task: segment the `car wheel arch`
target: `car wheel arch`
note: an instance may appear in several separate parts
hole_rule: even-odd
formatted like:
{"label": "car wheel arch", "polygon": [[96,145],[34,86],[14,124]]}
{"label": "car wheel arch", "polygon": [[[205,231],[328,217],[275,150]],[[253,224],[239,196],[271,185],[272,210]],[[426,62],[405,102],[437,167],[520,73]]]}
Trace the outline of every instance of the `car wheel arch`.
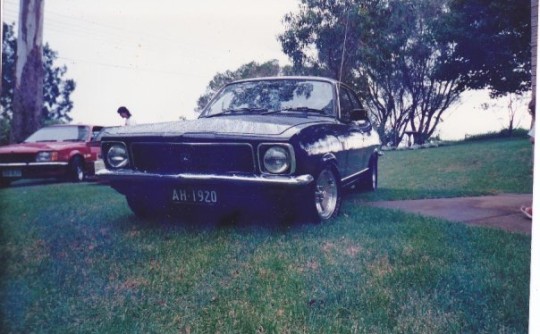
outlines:
{"label": "car wheel arch", "polygon": [[335,168],[337,169],[338,160],[336,156],[332,153],[327,153],[323,155],[320,160],[320,165],[319,169],[322,168],[322,167],[330,164],[331,165]]}
{"label": "car wheel arch", "polygon": [[[329,153],[324,155],[321,159],[319,164],[316,170],[316,173],[319,173],[322,169],[326,167],[330,167],[334,173],[335,173],[338,178],[338,180],[341,185],[343,175],[341,175],[341,174],[337,157],[332,153]],[[316,176],[315,174],[314,177]]]}
{"label": "car wheel arch", "polygon": [[74,160],[79,160],[83,165],[84,166],[85,159],[83,154],[78,152],[79,153],[72,154],[70,155],[69,162],[70,165],[74,163],[76,161]]}
{"label": "car wheel arch", "polygon": [[69,158],[70,163],[75,157],[79,156],[84,159],[84,153],[77,149],[70,151],[68,156]]}

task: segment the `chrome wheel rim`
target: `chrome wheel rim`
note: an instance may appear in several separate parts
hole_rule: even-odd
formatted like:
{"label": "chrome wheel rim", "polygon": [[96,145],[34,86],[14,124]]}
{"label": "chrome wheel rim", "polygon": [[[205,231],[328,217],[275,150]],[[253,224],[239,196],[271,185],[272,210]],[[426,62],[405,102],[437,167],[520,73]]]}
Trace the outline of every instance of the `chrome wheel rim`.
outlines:
{"label": "chrome wheel rim", "polygon": [[77,165],[76,168],[76,173],[77,181],[83,181],[84,179],[84,173],[83,168],[79,165]]}
{"label": "chrome wheel rim", "polygon": [[317,179],[315,193],[315,204],[317,212],[320,218],[324,220],[330,218],[333,214],[335,210],[337,205],[338,193],[338,189],[336,180],[334,174],[330,170],[324,169],[320,174]]}

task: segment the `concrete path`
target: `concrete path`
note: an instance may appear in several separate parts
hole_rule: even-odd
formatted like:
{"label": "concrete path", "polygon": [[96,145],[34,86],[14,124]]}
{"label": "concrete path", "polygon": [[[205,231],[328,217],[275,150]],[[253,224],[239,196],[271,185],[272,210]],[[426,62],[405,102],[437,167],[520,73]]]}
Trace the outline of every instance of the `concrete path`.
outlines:
{"label": "concrete path", "polygon": [[386,208],[396,209],[418,214],[440,218],[452,221],[470,224],[502,229],[513,232],[525,233],[530,235],[532,228],[532,221],[524,216],[519,209],[523,205],[530,205],[532,202],[532,194],[501,194],[492,196],[468,197],[436,199],[372,202],[369,205]]}

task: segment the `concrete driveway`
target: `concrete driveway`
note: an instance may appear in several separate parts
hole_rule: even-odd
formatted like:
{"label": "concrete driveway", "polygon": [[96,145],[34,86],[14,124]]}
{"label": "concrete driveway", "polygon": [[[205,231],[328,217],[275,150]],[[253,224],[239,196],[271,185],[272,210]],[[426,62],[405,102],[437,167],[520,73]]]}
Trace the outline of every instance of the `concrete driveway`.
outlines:
{"label": "concrete driveway", "polygon": [[377,207],[395,209],[418,214],[445,219],[451,221],[502,229],[509,231],[527,234],[531,235],[532,225],[532,221],[523,215],[520,210],[521,205],[530,205],[532,202],[532,194],[500,194],[492,196],[468,197],[433,199],[414,200],[371,202],[369,205]]}

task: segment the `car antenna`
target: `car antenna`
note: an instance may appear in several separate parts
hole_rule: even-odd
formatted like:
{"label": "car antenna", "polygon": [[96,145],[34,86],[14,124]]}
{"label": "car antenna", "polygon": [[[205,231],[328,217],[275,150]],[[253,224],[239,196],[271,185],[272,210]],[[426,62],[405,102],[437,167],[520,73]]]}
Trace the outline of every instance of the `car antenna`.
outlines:
{"label": "car antenna", "polygon": [[344,63],[345,54],[346,46],[346,42],[348,33],[349,17],[350,11],[347,10],[347,2],[345,2],[344,13],[345,15],[345,11],[347,15],[346,17],[346,21],[345,32],[343,42],[341,60],[339,74],[339,82],[341,82],[342,78],[342,74]]}

